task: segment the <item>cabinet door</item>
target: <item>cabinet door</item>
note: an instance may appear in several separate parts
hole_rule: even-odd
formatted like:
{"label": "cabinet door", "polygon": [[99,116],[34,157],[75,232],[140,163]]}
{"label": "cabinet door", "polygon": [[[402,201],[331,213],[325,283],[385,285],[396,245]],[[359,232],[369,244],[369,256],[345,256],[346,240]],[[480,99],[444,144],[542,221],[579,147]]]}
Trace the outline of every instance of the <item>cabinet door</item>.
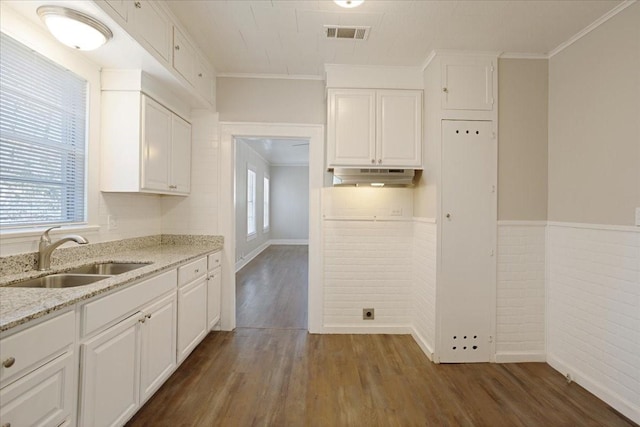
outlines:
{"label": "cabinet door", "polygon": [[171,42],[171,22],[164,12],[161,11],[158,6],[149,1],[142,0],[134,2],[133,15],[133,23],[136,31],[165,61],[170,62]]}
{"label": "cabinet door", "polygon": [[206,335],[207,331],[207,286],[206,277],[204,276],[190,284],[178,289],[178,363],[182,362]]}
{"label": "cabinet door", "polygon": [[209,273],[207,284],[207,297],[208,301],[207,308],[208,330],[212,330],[215,325],[219,322],[221,311],[221,268],[219,267]]}
{"label": "cabinet door", "polygon": [[173,57],[173,68],[184,77],[187,81],[193,85],[195,80],[196,58],[195,50],[178,28],[173,27],[173,50],[174,48]]}
{"label": "cabinet door", "polygon": [[82,371],[79,424],[86,427],[93,426],[111,426],[122,425],[137,409],[139,405],[139,333],[138,326],[142,316],[138,312],[81,345]]}
{"label": "cabinet door", "polygon": [[377,121],[376,134],[376,144],[377,164],[386,167],[405,167],[409,166],[422,167],[422,92],[406,90],[378,90],[376,94]]}
{"label": "cabinet door", "polygon": [[73,353],[64,353],[64,354],[26,376],[3,388],[0,392],[0,422],[3,426],[7,425],[16,426],[47,426],[58,425],[71,416],[78,387],[74,381],[75,377],[73,373],[74,363]]}
{"label": "cabinet door", "polygon": [[174,291],[168,296],[152,305],[141,310],[146,319],[141,328],[141,393],[140,400],[141,404],[157,390],[173,371],[176,365],[176,334],[177,312],[177,299]]}
{"label": "cabinet door", "polygon": [[442,108],[453,110],[492,110],[494,102],[493,89],[493,60],[488,58],[472,58],[443,58],[442,63]]}
{"label": "cabinet door", "polygon": [[105,0],[108,5],[125,21],[129,20],[128,19],[128,7],[131,2],[128,0]]}
{"label": "cabinet door", "polygon": [[213,94],[214,80],[212,71],[206,60],[198,55],[197,59],[196,68],[196,73],[194,78],[196,91],[200,95],[206,100],[211,103],[213,100]]}
{"label": "cabinet door", "polygon": [[327,159],[328,167],[341,166],[372,166],[375,162],[375,90],[329,90],[327,153]]}
{"label": "cabinet door", "polygon": [[190,189],[191,167],[191,125],[176,115],[172,115],[171,148],[171,166],[170,189],[176,192],[185,193],[189,193]]}
{"label": "cabinet door", "polygon": [[144,96],[143,108],[142,145],[142,156],[143,160],[142,169],[142,188],[146,190],[167,191],[169,188],[169,174],[171,142],[172,113],[161,105],[148,97]]}

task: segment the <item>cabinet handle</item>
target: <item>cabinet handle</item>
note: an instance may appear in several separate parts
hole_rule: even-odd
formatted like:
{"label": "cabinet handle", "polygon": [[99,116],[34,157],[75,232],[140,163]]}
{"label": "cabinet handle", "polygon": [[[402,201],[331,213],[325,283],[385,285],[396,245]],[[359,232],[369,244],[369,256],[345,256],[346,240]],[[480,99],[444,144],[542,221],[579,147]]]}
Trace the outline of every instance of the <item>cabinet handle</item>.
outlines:
{"label": "cabinet handle", "polygon": [[152,316],[151,312],[149,315],[148,313],[145,317],[146,319],[150,319]]}
{"label": "cabinet handle", "polygon": [[371,163],[374,164],[375,164],[375,159],[371,159]]}
{"label": "cabinet handle", "polygon": [[382,162],[382,160],[380,159],[378,159],[378,164],[381,164]]}
{"label": "cabinet handle", "polygon": [[9,357],[2,362],[3,367],[8,368],[14,365],[15,361],[15,358],[13,357]]}
{"label": "cabinet handle", "polygon": [[442,89],[444,93],[448,93],[448,88],[445,87]]}
{"label": "cabinet handle", "polygon": [[141,317],[143,318],[138,319],[139,323],[145,323],[146,319],[146,317]]}
{"label": "cabinet handle", "polygon": [[204,74],[200,73],[199,72],[198,77],[203,77],[203,75]]}
{"label": "cabinet handle", "polygon": [[134,4],[135,7],[139,9],[142,8],[141,2],[137,1]]}
{"label": "cabinet handle", "polygon": [[180,50],[180,46],[178,45],[176,45],[175,48],[176,51],[179,51]]}
{"label": "cabinet handle", "polygon": [[199,273],[199,269],[195,269],[194,272],[194,273],[198,274],[196,273]]}
{"label": "cabinet handle", "polygon": [[447,219],[450,219],[451,218],[451,214],[449,213],[447,213],[446,216]]}
{"label": "cabinet handle", "polygon": [[169,189],[177,189],[177,185],[169,185],[169,187],[168,185]]}

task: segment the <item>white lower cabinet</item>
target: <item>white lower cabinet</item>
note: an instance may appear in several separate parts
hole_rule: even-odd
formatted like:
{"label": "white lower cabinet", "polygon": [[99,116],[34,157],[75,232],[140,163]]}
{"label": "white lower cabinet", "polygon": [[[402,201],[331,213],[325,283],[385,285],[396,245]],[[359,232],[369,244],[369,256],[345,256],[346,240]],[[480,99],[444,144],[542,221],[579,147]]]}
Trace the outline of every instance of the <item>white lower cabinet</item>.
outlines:
{"label": "white lower cabinet", "polygon": [[178,363],[182,362],[200,342],[206,335],[208,331],[207,324],[207,282],[205,274],[190,283],[178,289]]}
{"label": "white lower cabinet", "polygon": [[139,406],[153,394],[175,369],[176,363],[176,296],[174,292],[147,306],[93,338],[82,344],[82,388],[80,426],[112,426],[121,425],[135,413]]}
{"label": "white lower cabinet", "polygon": [[219,267],[208,273],[207,282],[207,296],[208,300],[207,307],[207,314],[208,330],[212,330],[220,320],[221,314],[221,268]]}
{"label": "white lower cabinet", "polygon": [[140,402],[144,403],[163,383],[171,374],[176,366],[176,339],[177,311],[176,296],[175,292],[141,311],[145,316],[145,321],[142,327],[141,346],[141,367]]}
{"label": "white lower cabinet", "polygon": [[72,414],[73,403],[76,393],[76,385],[73,380],[74,360],[73,353],[65,353],[47,364],[0,390],[0,422],[2,426],[58,426],[70,418]]}
{"label": "white lower cabinet", "polygon": [[82,371],[79,426],[115,426],[122,425],[131,416],[135,413],[139,405],[140,336],[139,329],[141,313],[139,312],[129,317],[81,345]]}

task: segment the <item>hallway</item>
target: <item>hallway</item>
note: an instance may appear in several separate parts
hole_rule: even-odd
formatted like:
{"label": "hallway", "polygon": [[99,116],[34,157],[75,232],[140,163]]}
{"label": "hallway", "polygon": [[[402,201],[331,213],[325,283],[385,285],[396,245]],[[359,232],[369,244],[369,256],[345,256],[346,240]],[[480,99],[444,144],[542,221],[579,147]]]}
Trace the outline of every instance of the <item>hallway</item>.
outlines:
{"label": "hallway", "polygon": [[272,245],[264,251],[236,274],[236,316],[238,328],[250,327],[255,328],[295,329],[307,330],[308,245]]}
{"label": "hallway", "polygon": [[238,327],[234,332],[211,332],[171,377],[127,425],[132,426],[233,426],[317,426],[321,427],[364,426],[574,426],[581,425],[614,427],[635,425],[575,383],[567,384],[563,376],[544,363],[500,364],[432,364],[410,335],[319,335],[306,332],[306,268],[307,251],[305,246],[272,246],[237,274],[237,310]]}

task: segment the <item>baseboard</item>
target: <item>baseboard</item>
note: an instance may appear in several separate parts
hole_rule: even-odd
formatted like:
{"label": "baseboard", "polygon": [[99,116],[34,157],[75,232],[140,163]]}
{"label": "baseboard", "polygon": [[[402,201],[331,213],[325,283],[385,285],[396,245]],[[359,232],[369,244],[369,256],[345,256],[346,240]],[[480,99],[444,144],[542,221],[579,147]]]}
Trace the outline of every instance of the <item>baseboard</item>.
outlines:
{"label": "baseboard", "polygon": [[432,347],[424,338],[418,331],[416,331],[415,327],[411,327],[411,334],[414,339],[418,345],[425,354],[430,361],[434,362],[434,352]]}
{"label": "baseboard", "polygon": [[412,327],[407,325],[382,325],[372,326],[352,325],[330,324],[329,325],[325,325],[319,333],[326,334],[392,334],[407,335],[412,333]]}
{"label": "baseboard", "polygon": [[267,241],[252,251],[243,258],[236,262],[235,267],[235,271],[236,273],[240,270],[250,262],[256,257],[270,246],[270,242]]}
{"label": "baseboard", "polygon": [[543,352],[497,352],[495,356],[495,363],[514,363],[537,362],[546,362],[546,354]]}
{"label": "baseboard", "polygon": [[273,239],[269,241],[269,244],[274,245],[308,245],[309,243],[308,239]]}
{"label": "baseboard", "polygon": [[629,401],[610,390],[604,385],[594,380],[582,372],[571,368],[569,364],[551,355],[547,355],[547,362],[548,364],[563,375],[570,375],[571,379],[624,415],[636,423],[640,424],[640,405]]}

